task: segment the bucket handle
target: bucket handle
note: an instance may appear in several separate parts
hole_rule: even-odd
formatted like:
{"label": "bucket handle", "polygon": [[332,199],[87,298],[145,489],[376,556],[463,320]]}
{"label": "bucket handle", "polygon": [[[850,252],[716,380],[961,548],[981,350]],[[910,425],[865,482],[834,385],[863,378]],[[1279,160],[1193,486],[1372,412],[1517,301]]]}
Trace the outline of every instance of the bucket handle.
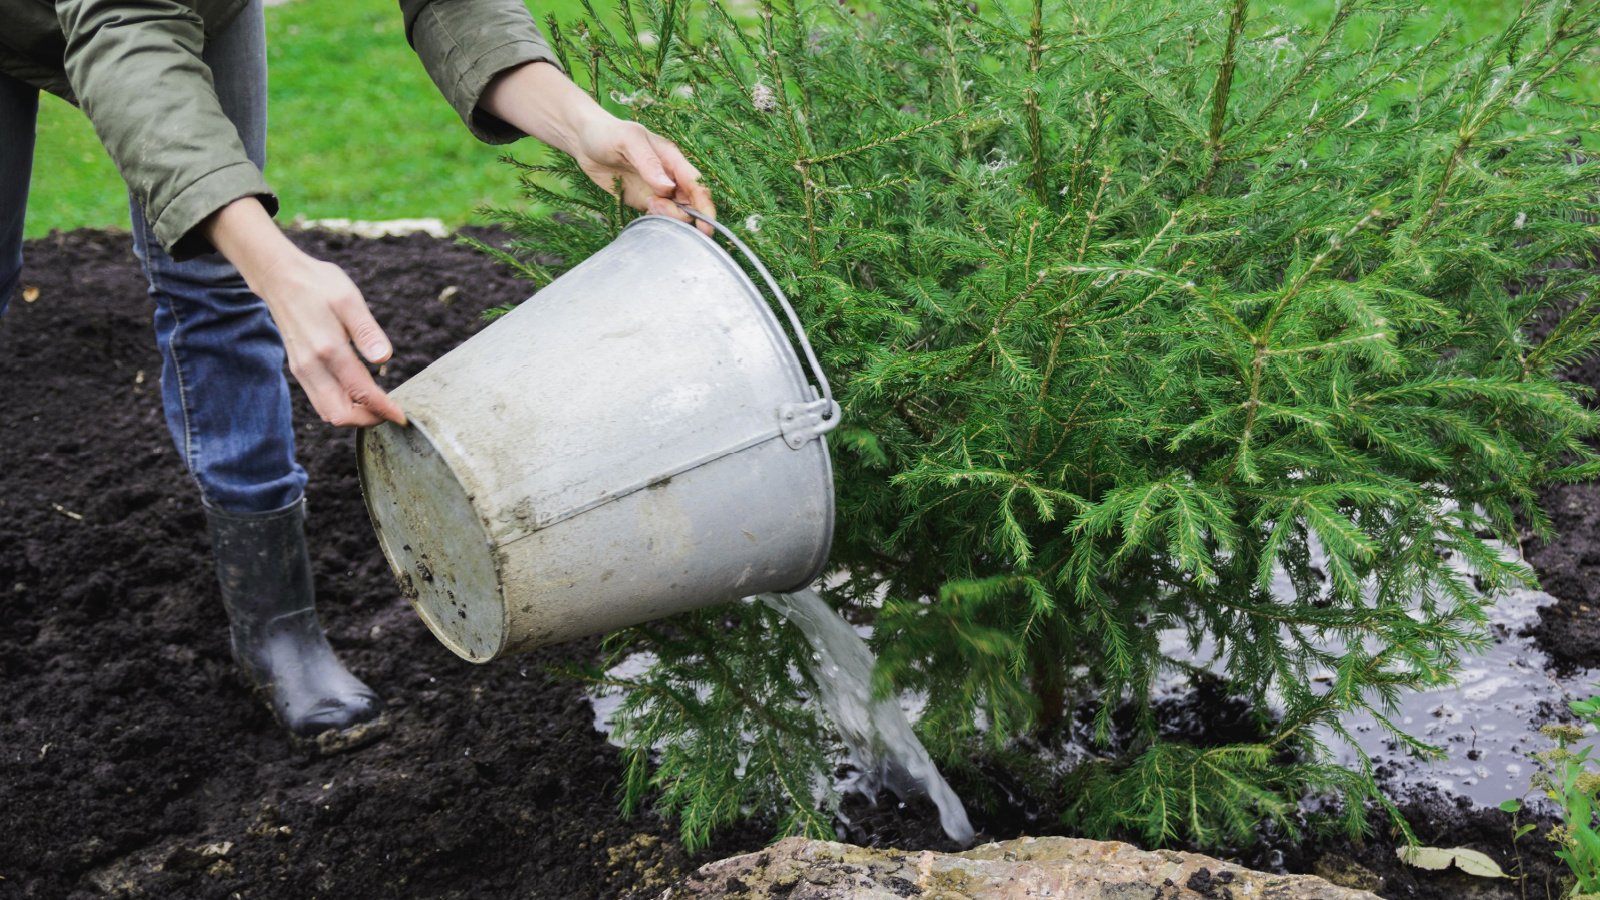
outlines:
{"label": "bucket handle", "polygon": [[753,266],[763,279],[787,317],[805,360],[820,387],[822,401],[827,401],[820,412],[820,419],[828,424],[820,430],[825,431],[835,424],[840,409],[835,401],[828,381],[796,311],[769,271],[755,253],[732,231],[711,217],[683,203],[677,203],[678,208],[694,219],[706,223],[731,242]]}

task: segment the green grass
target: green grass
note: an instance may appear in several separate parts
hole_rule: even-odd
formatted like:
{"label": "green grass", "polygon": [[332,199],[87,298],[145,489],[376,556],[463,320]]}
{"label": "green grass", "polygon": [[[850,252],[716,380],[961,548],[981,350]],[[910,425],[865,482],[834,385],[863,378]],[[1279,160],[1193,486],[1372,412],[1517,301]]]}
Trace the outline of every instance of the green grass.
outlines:
{"label": "green grass", "polygon": [[[282,199],[281,219],[339,217],[366,218],[437,217],[454,226],[468,222],[482,205],[514,205],[518,199],[514,176],[496,159],[504,150],[474,141],[441,98],[405,42],[394,0],[304,0],[267,10],[270,71],[270,126],[268,178]],[[48,95],[42,102],[27,234],[38,237],[56,228],[127,226],[124,186],[84,117],[69,105]],[[1458,13],[1469,37],[1481,37],[1504,25],[1517,0],[1444,0],[1435,8]],[[580,0],[530,0],[540,21],[553,12],[564,23],[580,16]],[[1309,0],[1298,5],[1308,20],[1325,18],[1333,0]],[[1600,74],[1580,87],[1591,97],[1600,98]],[[536,143],[528,139],[514,146],[520,157],[533,156]]]}
{"label": "green grass", "polygon": [[[406,42],[394,0],[303,0],[267,10],[270,121],[267,176],[283,202],[279,219],[338,217],[370,218],[439,217],[451,225],[463,224],[485,203],[511,205],[517,198],[516,180],[498,158],[507,148],[487,146],[473,139],[437,91]],[[34,238],[60,228],[127,226],[126,189],[83,114],[53,96],[43,97],[26,232]],[[582,9],[577,0],[535,0],[540,19],[552,12],[566,22]],[[533,155],[534,141],[515,144],[519,157]]]}

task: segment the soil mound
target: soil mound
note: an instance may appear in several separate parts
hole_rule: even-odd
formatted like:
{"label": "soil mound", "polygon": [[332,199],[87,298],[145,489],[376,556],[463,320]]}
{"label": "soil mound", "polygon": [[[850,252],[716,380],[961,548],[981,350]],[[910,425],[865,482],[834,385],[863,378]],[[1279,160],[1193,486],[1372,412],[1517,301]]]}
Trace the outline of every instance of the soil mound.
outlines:
{"label": "soil mound", "polygon": [[[651,816],[624,823],[617,815],[618,755],[593,728],[590,706],[578,687],[545,674],[541,666],[593,652],[586,642],[483,667],[465,665],[430,637],[398,592],[369,527],[356,479],[353,435],[323,426],[295,389],[301,460],[310,473],[308,526],[324,618],[339,652],[393,705],[396,729],[380,743],[347,756],[316,760],[295,754],[233,669],[198,498],[163,427],[149,299],[126,235],[78,231],[30,243],[24,283],[39,289],[32,303],[16,298],[0,330],[0,685],[0,896],[59,898],[128,886],[156,897],[615,897],[672,878],[707,857],[760,847],[764,834],[742,834],[698,861],[685,859],[671,831]],[[297,232],[306,250],[347,268],[398,349],[380,380],[393,386],[480,328],[482,309],[526,297],[528,287],[472,250],[422,235],[373,240]]]}
{"label": "soil mound", "polygon": [[[430,637],[400,595],[377,548],[356,484],[353,434],[324,427],[295,390],[301,459],[311,475],[308,524],[324,618],[340,653],[392,704],[396,728],[383,741],[349,755],[316,760],[294,752],[233,669],[198,500],[163,427],[148,299],[126,235],[81,231],[29,243],[24,284],[39,289],[31,303],[20,296],[0,324],[0,689],[0,898],[65,898],[110,894],[194,898],[604,898],[654,895],[707,860],[761,848],[771,836],[761,822],[724,834],[704,855],[686,858],[671,827],[652,816],[618,817],[619,757],[594,728],[591,707],[577,685],[547,675],[546,665],[589,657],[595,642],[576,642],[480,667],[464,664]],[[302,231],[294,240],[351,272],[398,349],[379,380],[394,385],[481,328],[480,310],[526,297],[526,286],[472,250],[422,235],[368,239]],[[1595,600],[1600,487],[1555,491],[1549,502],[1567,535],[1535,556],[1558,597],[1546,648],[1574,660],[1595,654]],[[1462,885],[1396,863],[1393,834],[1382,833],[1365,845],[1294,846],[1280,836],[1232,854],[1253,868],[1328,873],[1347,860],[1360,876],[1339,880],[1391,897],[1458,899]],[[996,801],[970,804],[984,840],[1069,832],[1058,795],[1038,796],[1006,774],[981,769],[951,781],[962,796]],[[1510,868],[1509,816],[1436,802],[1407,808],[1423,842],[1483,849]],[[866,845],[946,849],[929,810],[850,799],[840,835]],[[1560,877],[1545,841],[1523,846],[1534,895]],[[1212,698],[1198,720],[1226,728],[1226,698]],[[1490,895],[1517,897],[1514,882],[1503,882]]]}

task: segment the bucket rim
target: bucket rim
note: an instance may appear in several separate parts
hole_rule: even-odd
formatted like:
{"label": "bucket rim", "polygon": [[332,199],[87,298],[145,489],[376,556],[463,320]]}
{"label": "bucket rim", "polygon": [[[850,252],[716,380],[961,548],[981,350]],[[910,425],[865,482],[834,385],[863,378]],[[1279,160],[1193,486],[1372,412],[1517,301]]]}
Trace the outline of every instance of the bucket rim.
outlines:
{"label": "bucket rim", "polygon": [[[716,258],[743,289],[746,295],[761,312],[761,319],[768,332],[785,351],[786,368],[795,381],[803,400],[813,400],[819,391],[808,379],[804,363],[796,349],[794,340],[785,330],[767,297],[728,251],[694,225],[672,217],[653,213],[637,217],[623,228],[622,233],[646,221],[665,223],[691,235]],[[827,487],[824,531],[809,576],[793,589],[803,588],[815,582],[826,570],[835,535],[837,516],[836,492],[830,450],[825,433],[816,435]]]}

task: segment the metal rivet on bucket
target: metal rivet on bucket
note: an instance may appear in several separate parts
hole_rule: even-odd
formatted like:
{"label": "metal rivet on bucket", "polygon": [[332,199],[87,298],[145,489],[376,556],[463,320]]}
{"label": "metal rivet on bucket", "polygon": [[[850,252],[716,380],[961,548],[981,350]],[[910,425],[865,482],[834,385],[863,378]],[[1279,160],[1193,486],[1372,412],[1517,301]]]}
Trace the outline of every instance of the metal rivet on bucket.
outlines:
{"label": "metal rivet on bucket", "polygon": [[433,633],[452,650],[473,662],[623,627],[696,607],[806,585],[822,572],[831,541],[835,506],[825,433],[837,425],[840,412],[797,317],[768,271],[745,245],[718,223],[710,223],[748,257],[786,315],[800,348],[799,356],[762,294],[728,254],[690,224],[648,215],[628,225],[611,244],[392,392],[413,424],[377,426],[358,437],[359,468],[366,502],[385,554],[403,590]]}

